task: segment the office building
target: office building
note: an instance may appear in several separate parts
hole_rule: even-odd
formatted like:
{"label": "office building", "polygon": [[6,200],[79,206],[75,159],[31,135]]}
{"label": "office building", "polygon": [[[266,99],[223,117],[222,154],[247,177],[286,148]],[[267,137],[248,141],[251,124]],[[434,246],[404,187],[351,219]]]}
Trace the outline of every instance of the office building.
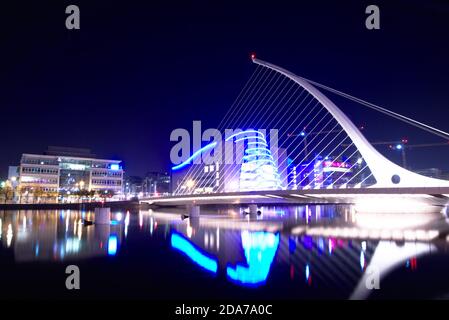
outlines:
{"label": "office building", "polygon": [[99,159],[87,149],[55,147],[49,147],[47,151],[43,154],[23,154],[21,158],[19,172],[19,182],[20,188],[26,190],[38,188],[45,192],[64,194],[70,194],[77,191],[85,189],[91,191],[102,191],[111,190],[114,194],[118,194],[122,193],[123,185],[123,171],[120,160]]}

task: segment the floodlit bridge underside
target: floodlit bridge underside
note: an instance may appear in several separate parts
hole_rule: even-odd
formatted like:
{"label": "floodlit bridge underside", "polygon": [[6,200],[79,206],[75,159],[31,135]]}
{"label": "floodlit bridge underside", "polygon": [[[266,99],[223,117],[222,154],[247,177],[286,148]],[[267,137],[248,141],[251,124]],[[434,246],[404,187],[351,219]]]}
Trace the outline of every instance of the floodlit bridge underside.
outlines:
{"label": "floodlit bridge underside", "polygon": [[[435,211],[439,211],[449,204],[449,187],[412,187],[390,188],[370,188],[348,189],[321,189],[299,190],[284,190],[252,191],[227,193],[186,195],[141,199],[142,203],[159,206],[177,206],[223,204],[231,205],[268,204],[359,204],[363,203],[371,207],[375,210],[374,204],[380,204],[387,207],[395,202],[399,207],[395,210],[412,211],[417,209],[419,205],[425,204],[435,207]],[[407,205],[413,206],[410,209]]]}

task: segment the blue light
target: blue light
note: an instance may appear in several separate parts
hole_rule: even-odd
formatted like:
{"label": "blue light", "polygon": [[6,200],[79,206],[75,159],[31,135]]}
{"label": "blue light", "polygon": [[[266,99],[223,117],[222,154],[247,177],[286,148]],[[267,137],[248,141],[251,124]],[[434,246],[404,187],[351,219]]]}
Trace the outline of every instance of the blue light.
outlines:
{"label": "blue light", "polygon": [[206,151],[214,148],[217,144],[217,142],[213,142],[198,150],[194,153],[186,160],[180,164],[173,167],[172,166],[172,170],[178,170],[184,167],[189,164],[190,164],[191,161],[197,157],[202,153]]}
{"label": "blue light", "polygon": [[182,252],[193,261],[200,266],[205,269],[211,272],[216,273],[218,268],[218,264],[217,260],[208,256],[193,244],[189,240],[177,233],[172,233],[171,238],[171,246],[176,249]]}
{"label": "blue light", "polygon": [[279,233],[276,234],[267,232],[255,232],[243,231],[241,236],[242,238],[242,246],[244,250],[247,266],[238,263],[235,268],[228,266],[226,270],[229,278],[234,281],[251,286],[259,285],[265,282],[268,276],[273,261],[279,245]]}
{"label": "blue light", "polygon": [[[226,139],[226,141],[243,134],[250,133],[256,133],[256,135],[246,136],[237,139],[233,142],[243,141],[247,141],[247,146],[240,171],[240,183],[239,185],[240,191],[265,190],[280,189],[280,178],[277,166],[265,140],[264,136],[261,132],[254,130],[248,130],[233,135]],[[263,140],[263,144],[259,142]]]}
{"label": "blue light", "polygon": [[108,255],[112,256],[115,255],[116,255],[118,247],[118,239],[116,235],[110,235],[108,241]]}
{"label": "blue light", "polygon": [[303,130],[300,134],[300,136],[304,137],[306,135],[304,131]]}
{"label": "blue light", "polygon": [[263,141],[266,145],[267,142],[265,138],[258,136],[249,136],[241,138],[235,140],[234,142],[238,142],[250,139],[254,139]]}
{"label": "blue light", "polygon": [[[263,139],[264,137],[263,133],[262,133],[257,130],[245,130],[247,131],[242,131],[234,134],[228,137],[225,141],[228,141],[237,136],[244,134],[253,133],[260,134]],[[254,136],[249,136],[245,138],[256,137]]]}
{"label": "blue light", "polygon": [[397,150],[401,150],[403,147],[401,144],[397,144],[396,147]]}
{"label": "blue light", "polygon": [[119,164],[111,164],[110,166],[110,170],[116,171],[120,170],[120,168]]}

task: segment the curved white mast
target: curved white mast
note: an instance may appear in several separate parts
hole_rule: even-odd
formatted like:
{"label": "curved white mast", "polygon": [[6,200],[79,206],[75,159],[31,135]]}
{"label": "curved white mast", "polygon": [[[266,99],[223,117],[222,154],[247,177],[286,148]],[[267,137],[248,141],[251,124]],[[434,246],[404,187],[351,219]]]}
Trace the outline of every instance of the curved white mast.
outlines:
{"label": "curved white mast", "polygon": [[302,87],[319,101],[337,121],[349,136],[367,164],[376,180],[376,184],[371,187],[449,187],[449,181],[439,179],[431,178],[414,173],[399,166],[387,159],[375,149],[351,121],[336,105],[314,86],[307,81],[280,67],[256,58],[252,58],[252,62],[275,71],[287,77]]}

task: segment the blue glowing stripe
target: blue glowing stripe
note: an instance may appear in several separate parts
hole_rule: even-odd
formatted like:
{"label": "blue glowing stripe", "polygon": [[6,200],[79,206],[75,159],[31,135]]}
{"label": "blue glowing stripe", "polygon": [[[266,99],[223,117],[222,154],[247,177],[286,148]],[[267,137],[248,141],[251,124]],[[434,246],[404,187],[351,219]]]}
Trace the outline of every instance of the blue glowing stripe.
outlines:
{"label": "blue glowing stripe", "polygon": [[202,153],[206,151],[214,148],[217,144],[217,142],[213,142],[198,150],[194,153],[186,160],[182,163],[173,167],[172,166],[172,170],[178,170],[184,167],[189,164],[190,164],[191,161],[197,157]]}
{"label": "blue glowing stripe", "polygon": [[248,145],[258,145],[268,147],[268,144],[264,142],[248,142]]}
{"label": "blue glowing stripe", "polygon": [[242,246],[244,250],[247,266],[244,264],[237,264],[234,268],[229,266],[226,268],[227,275],[230,279],[236,282],[251,286],[258,285],[264,283],[269,275],[270,269],[279,245],[279,233],[275,234],[266,232],[253,232],[243,231],[241,236],[242,240]]}
{"label": "blue glowing stripe", "polygon": [[238,142],[250,139],[257,139],[261,140],[266,143],[267,143],[266,139],[262,137],[258,136],[247,136],[249,137],[240,138],[235,140],[234,142]]}
{"label": "blue glowing stripe", "polygon": [[[250,154],[252,155],[247,155],[243,156],[243,159],[246,160],[250,159],[254,159],[255,156],[257,160],[257,157],[259,157],[259,160],[265,160],[261,157],[266,157],[265,161],[266,160],[273,159],[273,157],[271,155],[267,154]],[[250,160],[251,162],[253,161],[251,160]]]}
{"label": "blue glowing stripe", "polygon": [[256,147],[254,148],[248,148],[244,151],[246,152],[255,151],[265,151],[271,154],[270,150],[268,148],[260,147],[261,148]]}
{"label": "blue glowing stripe", "polygon": [[[232,135],[225,139],[227,140],[224,141],[228,141],[237,136],[244,134],[253,133],[259,134],[263,137],[262,138],[264,137],[263,133],[260,132],[256,130],[247,130],[245,131],[239,132]],[[244,137],[243,139],[245,139]]]}
{"label": "blue glowing stripe", "polygon": [[248,162],[245,164],[250,164],[256,162],[265,162],[260,165],[260,166],[267,165],[269,165],[270,162],[274,167],[276,165],[273,160],[269,159],[257,159],[255,160],[250,161],[252,162]]}
{"label": "blue glowing stripe", "polygon": [[216,273],[218,268],[218,264],[217,260],[208,256],[204,253],[187,239],[179,234],[176,233],[172,233],[171,238],[171,246],[176,249],[182,252],[198,265],[207,270],[211,272]]}

